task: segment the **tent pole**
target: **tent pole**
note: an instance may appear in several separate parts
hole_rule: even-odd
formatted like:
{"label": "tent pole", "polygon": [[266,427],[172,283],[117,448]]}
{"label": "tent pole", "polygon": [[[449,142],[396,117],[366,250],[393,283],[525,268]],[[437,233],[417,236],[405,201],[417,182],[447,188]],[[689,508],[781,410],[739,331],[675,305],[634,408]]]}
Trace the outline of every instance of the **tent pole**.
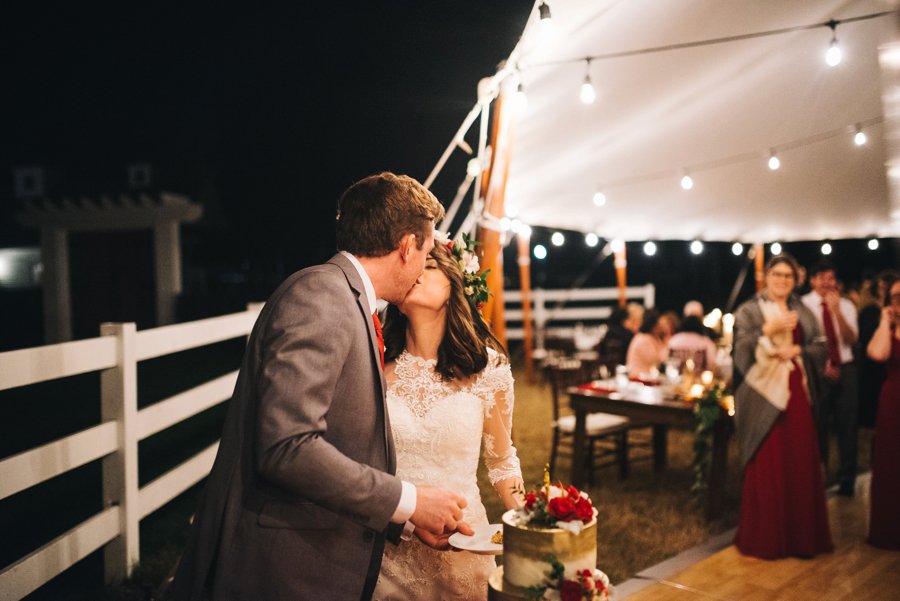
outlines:
{"label": "tent pole", "polygon": [[445,164],[452,152],[454,148],[458,146],[466,133],[483,109],[480,102],[470,111],[433,169],[424,183],[425,188],[430,188],[430,187]]}
{"label": "tent pole", "polygon": [[525,364],[525,372],[526,382],[534,383],[533,347],[533,333],[531,307],[530,257],[530,237],[520,231],[517,235],[518,258],[522,311],[523,335],[523,344]]}
{"label": "tent pole", "polygon": [[618,296],[618,303],[619,307],[624,308],[627,303],[627,293],[626,288],[627,270],[626,246],[623,240],[620,248],[614,249],[614,264],[617,278]]}
{"label": "tent pole", "polygon": [[758,292],[765,287],[764,278],[764,247],[762,243],[755,243],[754,248],[755,274],[756,290]]}

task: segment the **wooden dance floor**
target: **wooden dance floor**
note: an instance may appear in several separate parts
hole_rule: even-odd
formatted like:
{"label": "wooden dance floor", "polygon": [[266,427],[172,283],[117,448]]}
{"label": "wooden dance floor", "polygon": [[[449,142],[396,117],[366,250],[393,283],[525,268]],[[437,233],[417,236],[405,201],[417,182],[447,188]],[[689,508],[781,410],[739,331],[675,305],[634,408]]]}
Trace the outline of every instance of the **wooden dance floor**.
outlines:
{"label": "wooden dance floor", "polygon": [[870,600],[875,601],[900,600],[900,551],[883,551],[867,545],[864,540],[867,532],[869,479],[860,478],[854,498],[830,497],[828,501],[831,529],[835,547],[834,553],[807,560],[793,559],[766,561],[743,556],[732,545],[671,576],[657,578],[657,582],[626,597],[627,601],[687,601],[712,599],[734,601],[742,600],[763,601],[852,601]]}

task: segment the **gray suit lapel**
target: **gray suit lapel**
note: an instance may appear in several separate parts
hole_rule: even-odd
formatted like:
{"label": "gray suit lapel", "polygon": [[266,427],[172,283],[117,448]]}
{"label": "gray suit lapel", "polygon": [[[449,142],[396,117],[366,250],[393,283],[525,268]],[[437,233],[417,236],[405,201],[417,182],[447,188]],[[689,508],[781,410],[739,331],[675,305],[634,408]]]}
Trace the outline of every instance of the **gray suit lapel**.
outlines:
{"label": "gray suit lapel", "polygon": [[374,363],[376,365],[380,380],[382,397],[383,397],[386,389],[383,370],[381,368],[379,347],[372,317],[369,313],[369,307],[365,293],[365,287],[358,273],[355,268],[346,257],[340,254],[336,254],[329,262],[339,266],[344,272],[349,284],[356,294],[357,298],[357,304],[360,310],[361,315],[366,323],[367,330]]}

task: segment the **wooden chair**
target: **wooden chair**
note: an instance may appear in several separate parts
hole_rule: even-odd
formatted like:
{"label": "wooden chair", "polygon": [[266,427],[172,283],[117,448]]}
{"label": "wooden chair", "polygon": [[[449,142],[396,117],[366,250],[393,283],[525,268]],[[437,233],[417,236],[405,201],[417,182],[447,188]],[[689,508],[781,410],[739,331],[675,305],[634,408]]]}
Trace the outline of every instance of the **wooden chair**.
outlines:
{"label": "wooden chair", "polygon": [[[556,459],[563,454],[572,455],[574,439],[575,415],[563,414],[563,404],[566,398],[565,391],[567,387],[584,383],[593,379],[597,366],[596,362],[587,363],[574,359],[565,359],[545,367],[545,373],[550,384],[553,404],[552,443],[549,467],[551,474],[555,473]],[[628,476],[628,431],[630,423],[627,417],[603,413],[593,413],[588,416],[586,427],[587,444],[590,450],[586,455],[586,468],[588,472],[588,483],[593,485],[593,470],[618,463],[620,480]],[[608,457],[612,459],[597,464],[594,460],[602,460]]]}

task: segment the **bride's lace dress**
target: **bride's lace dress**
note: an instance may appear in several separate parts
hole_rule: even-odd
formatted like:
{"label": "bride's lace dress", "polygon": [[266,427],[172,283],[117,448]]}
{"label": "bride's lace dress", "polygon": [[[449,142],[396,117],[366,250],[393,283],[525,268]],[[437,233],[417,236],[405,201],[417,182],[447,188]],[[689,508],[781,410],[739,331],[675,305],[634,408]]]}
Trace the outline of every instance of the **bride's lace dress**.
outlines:
{"label": "bride's lace dress", "polygon": [[[492,485],[506,478],[521,475],[518,458],[510,437],[513,411],[513,381],[509,364],[499,361],[499,355],[491,349],[488,367],[465,383],[443,382],[435,371],[436,360],[425,360],[404,352],[397,358],[393,374],[389,373],[387,399],[397,454],[397,476],[415,485],[439,486],[459,493],[467,499],[468,505],[464,510],[464,519],[472,526],[488,524],[488,519],[480,497],[476,474],[479,456],[483,457]],[[373,598],[377,600],[485,599],[487,595],[487,580],[495,565],[494,556],[452,551],[435,551],[414,538],[396,546],[387,544],[379,578]]]}

